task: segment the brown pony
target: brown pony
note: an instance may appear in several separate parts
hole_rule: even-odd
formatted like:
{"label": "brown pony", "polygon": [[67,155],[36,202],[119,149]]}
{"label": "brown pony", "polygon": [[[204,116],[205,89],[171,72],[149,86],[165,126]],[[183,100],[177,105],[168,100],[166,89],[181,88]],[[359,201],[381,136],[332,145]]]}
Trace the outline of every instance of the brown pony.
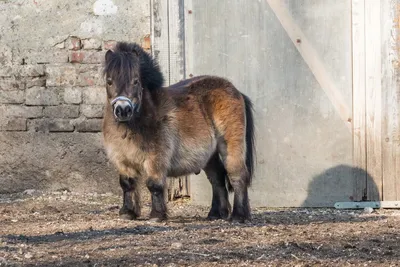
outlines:
{"label": "brown pony", "polygon": [[251,219],[248,195],[248,188],[251,182],[254,167],[254,128],[251,101],[228,81],[222,78],[210,76],[201,76],[182,81],[169,87],[163,87],[163,77],[156,62],[139,45],[119,42],[113,51],[109,50],[105,56],[104,74],[106,78],[107,101],[104,115],[103,130],[104,144],[109,158],[120,172],[120,182],[123,192],[123,205],[119,214],[132,220],[140,216],[140,197],[138,187],[138,181],[144,179],[152,199],[152,207],[150,215],[151,220],[162,220],[167,218],[167,211],[164,196],[166,178],[187,175],[204,170],[212,186],[213,193],[211,210],[208,215],[209,219],[227,219],[231,210],[228,198],[228,189],[234,192],[234,203],[230,220],[241,222]]}

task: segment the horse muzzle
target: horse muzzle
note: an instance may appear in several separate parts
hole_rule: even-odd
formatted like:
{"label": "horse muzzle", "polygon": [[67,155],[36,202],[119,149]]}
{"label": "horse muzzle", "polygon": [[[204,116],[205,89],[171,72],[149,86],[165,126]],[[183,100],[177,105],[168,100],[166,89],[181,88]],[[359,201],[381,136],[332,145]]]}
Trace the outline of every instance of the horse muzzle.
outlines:
{"label": "horse muzzle", "polygon": [[111,101],[111,105],[113,108],[113,112],[115,117],[118,122],[126,122],[128,121],[133,117],[135,109],[135,105],[129,98],[122,96],[118,96],[120,97],[117,97]]}

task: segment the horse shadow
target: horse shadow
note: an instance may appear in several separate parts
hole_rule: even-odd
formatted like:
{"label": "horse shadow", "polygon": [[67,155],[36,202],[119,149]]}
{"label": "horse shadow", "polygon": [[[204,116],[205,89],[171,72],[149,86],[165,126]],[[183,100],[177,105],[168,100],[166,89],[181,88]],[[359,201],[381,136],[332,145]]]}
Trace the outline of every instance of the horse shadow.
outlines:
{"label": "horse shadow", "polygon": [[379,200],[380,192],[372,176],[366,171],[362,169],[346,165],[339,165],[328,169],[313,177],[307,188],[307,197],[298,208],[270,210],[264,212],[256,213],[254,217],[256,221],[263,221],[267,224],[278,225],[299,225],[317,223],[363,222],[368,221],[377,221],[386,218],[386,216],[367,216],[362,209],[335,209],[335,203],[342,202],[375,201]]}
{"label": "horse shadow", "polygon": [[368,172],[361,168],[344,165],[338,165],[327,170],[314,177],[308,186],[308,194],[301,206],[304,207],[332,207],[337,202],[368,201],[379,201],[380,197],[380,192],[372,176]]}
{"label": "horse shadow", "polygon": [[146,235],[150,235],[159,232],[164,232],[176,230],[176,227],[164,226],[155,226],[140,225],[133,227],[116,228],[112,228],[101,230],[97,230],[91,229],[83,231],[75,232],[66,232],[59,231],[52,234],[27,236],[23,235],[4,235],[0,237],[5,240],[11,243],[19,243],[34,244],[36,245],[46,243],[55,243],[63,241],[88,241],[109,236],[115,237],[116,236]]}

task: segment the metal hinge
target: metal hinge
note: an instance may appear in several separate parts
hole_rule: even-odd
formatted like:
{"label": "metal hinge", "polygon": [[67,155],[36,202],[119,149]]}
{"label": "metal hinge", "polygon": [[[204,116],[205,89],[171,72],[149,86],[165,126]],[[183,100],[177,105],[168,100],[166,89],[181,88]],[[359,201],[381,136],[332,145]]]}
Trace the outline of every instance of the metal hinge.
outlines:
{"label": "metal hinge", "polygon": [[364,209],[365,207],[378,208],[400,208],[400,201],[363,201],[361,202],[336,202],[333,206],[337,209]]}

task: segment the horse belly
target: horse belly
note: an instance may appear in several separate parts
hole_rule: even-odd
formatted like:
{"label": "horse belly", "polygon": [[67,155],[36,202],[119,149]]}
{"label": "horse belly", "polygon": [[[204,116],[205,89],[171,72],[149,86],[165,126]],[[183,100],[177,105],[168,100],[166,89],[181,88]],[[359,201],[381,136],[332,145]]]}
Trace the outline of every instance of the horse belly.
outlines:
{"label": "horse belly", "polygon": [[189,146],[181,145],[177,152],[173,158],[170,167],[168,171],[168,176],[173,177],[187,175],[192,173],[196,173],[203,169],[206,165],[211,156],[215,153],[217,144],[216,140],[212,139],[211,142],[208,142],[201,144],[197,142],[192,142]]}

